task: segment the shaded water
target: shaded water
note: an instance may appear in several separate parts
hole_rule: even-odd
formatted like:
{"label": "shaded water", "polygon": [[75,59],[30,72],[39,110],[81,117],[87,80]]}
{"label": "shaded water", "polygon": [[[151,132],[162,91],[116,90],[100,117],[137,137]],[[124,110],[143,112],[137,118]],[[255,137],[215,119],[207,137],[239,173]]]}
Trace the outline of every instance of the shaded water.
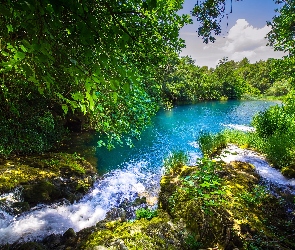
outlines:
{"label": "shaded water", "polygon": [[150,127],[143,133],[141,141],[135,142],[135,147],[131,149],[127,147],[120,148],[110,151],[103,149],[97,149],[96,156],[98,160],[98,172],[104,176],[95,185],[92,191],[79,202],[72,204],[55,204],[51,206],[40,205],[25,214],[15,217],[0,211],[0,243],[12,242],[19,240],[40,239],[53,233],[62,233],[71,227],[76,231],[94,225],[97,221],[102,220],[110,209],[117,206],[125,200],[133,200],[138,195],[142,194],[156,197],[159,189],[159,184],[163,159],[172,151],[179,150],[187,151],[194,158],[201,156],[196,140],[201,131],[216,132],[227,127],[238,127],[246,129],[255,113],[275,104],[275,102],[253,101],[229,101],[227,102],[211,102],[177,107],[169,111],[160,111],[154,119]]}

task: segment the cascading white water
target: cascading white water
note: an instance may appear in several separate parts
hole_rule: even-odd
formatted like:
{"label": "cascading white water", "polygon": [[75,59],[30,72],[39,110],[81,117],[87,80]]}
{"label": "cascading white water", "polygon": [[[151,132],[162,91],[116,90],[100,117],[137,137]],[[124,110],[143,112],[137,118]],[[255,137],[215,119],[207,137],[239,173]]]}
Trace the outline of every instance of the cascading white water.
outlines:
{"label": "cascading white water", "polygon": [[221,160],[222,160],[228,163],[232,161],[238,161],[250,163],[254,165],[257,172],[262,178],[278,186],[282,186],[290,192],[295,194],[295,179],[289,179],[282,175],[280,171],[270,166],[263,156],[253,151],[245,149],[242,149],[234,145],[229,145],[226,149],[222,151],[221,156]]}
{"label": "cascading white water", "polygon": [[226,128],[238,130],[247,132],[251,132],[255,131],[255,128],[253,127],[248,126],[244,125],[234,124],[224,124],[222,125]]}
{"label": "cascading white water", "polygon": [[76,231],[95,225],[98,221],[102,220],[110,209],[117,206],[124,200],[133,200],[139,192],[157,192],[159,183],[159,179],[153,173],[146,170],[146,162],[138,162],[137,164],[128,166],[122,170],[115,170],[107,174],[95,184],[93,190],[77,203],[71,204],[57,204],[49,206],[44,205],[40,205],[34,208],[29,212],[17,217],[14,217],[0,210],[0,244],[12,243],[18,240],[32,240],[41,239],[50,234],[63,234],[68,228],[72,228]]}

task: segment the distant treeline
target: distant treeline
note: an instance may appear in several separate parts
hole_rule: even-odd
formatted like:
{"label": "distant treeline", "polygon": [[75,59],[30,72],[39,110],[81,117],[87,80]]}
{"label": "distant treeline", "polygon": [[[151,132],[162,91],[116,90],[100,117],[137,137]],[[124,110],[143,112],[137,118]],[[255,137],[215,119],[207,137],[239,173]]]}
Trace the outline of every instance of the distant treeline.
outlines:
{"label": "distant treeline", "polygon": [[276,59],[269,59],[265,61],[259,61],[253,64],[246,58],[238,62],[225,58],[221,59],[215,69],[206,67],[200,67],[195,65],[193,60],[189,57],[183,57],[181,58],[175,57],[170,60],[165,69],[165,73],[162,80],[162,99],[164,103],[179,103],[183,102],[188,103],[206,100],[235,99],[258,97],[262,95],[269,96],[282,96],[287,94],[291,90],[292,72],[286,72],[285,70],[290,68],[290,64],[294,64],[294,58]]}

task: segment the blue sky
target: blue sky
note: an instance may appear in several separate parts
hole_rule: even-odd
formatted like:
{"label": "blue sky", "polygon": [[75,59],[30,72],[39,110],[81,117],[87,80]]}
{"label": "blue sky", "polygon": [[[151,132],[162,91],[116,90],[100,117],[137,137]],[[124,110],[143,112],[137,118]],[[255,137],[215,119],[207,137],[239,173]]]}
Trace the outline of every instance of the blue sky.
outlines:
{"label": "blue sky", "polygon": [[[276,15],[275,9],[281,7],[272,0],[247,0],[239,1],[233,0],[233,13],[229,14],[227,19],[225,18],[222,23],[222,34],[216,37],[216,42],[213,44],[211,43],[207,45],[203,43],[201,38],[198,37],[196,31],[198,26],[194,19],[194,24],[185,26],[180,32],[180,37],[186,41],[186,48],[181,52],[181,56],[189,55],[195,60],[197,65],[204,66],[215,67],[219,60],[220,59],[225,56],[232,60],[238,61],[246,57],[253,63],[260,60],[265,60],[268,58],[281,58],[284,54],[281,52],[276,52],[270,47],[266,45],[268,41],[264,38],[271,28],[266,26],[266,21],[271,21],[273,16]],[[178,13],[183,14],[189,14],[197,1],[198,0],[185,0],[184,2],[183,9]],[[229,13],[230,9],[230,0],[227,0],[227,8],[226,13]]]}

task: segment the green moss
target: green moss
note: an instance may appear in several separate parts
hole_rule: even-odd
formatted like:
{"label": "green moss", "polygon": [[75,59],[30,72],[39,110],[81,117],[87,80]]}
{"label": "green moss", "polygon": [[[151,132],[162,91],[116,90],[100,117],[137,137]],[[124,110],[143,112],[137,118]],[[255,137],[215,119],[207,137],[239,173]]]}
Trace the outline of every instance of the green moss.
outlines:
{"label": "green moss", "polygon": [[92,249],[96,246],[103,246],[108,247],[118,245],[124,246],[131,250],[140,249],[186,249],[182,247],[178,235],[184,228],[176,224],[173,224],[170,220],[170,216],[162,210],[159,210],[159,215],[150,220],[144,219],[137,220],[133,222],[109,222],[105,224],[105,228],[100,227],[100,229],[92,233],[81,248],[84,249]]}
{"label": "green moss", "polygon": [[[184,220],[187,229],[191,232],[191,236],[186,240],[191,244],[206,247],[218,246],[222,249],[226,248],[229,249],[237,248],[242,249],[267,249],[268,246],[274,249],[293,249],[295,242],[289,237],[294,230],[294,223],[290,216],[286,212],[284,203],[286,202],[271,195],[266,189],[259,185],[259,176],[255,173],[255,169],[253,165],[241,162],[233,162],[229,165],[221,164],[222,167],[210,173],[206,160],[207,167],[205,173],[200,173],[196,168],[191,172],[182,172],[182,176],[170,175],[164,176],[161,181],[161,191],[159,197],[160,206],[168,211],[175,220]],[[222,177],[218,182],[218,190],[223,190],[220,193],[200,188],[200,180],[204,177],[207,181],[203,187],[212,189],[209,179],[214,175]]]}
{"label": "green moss", "polygon": [[35,205],[40,202],[50,202],[62,198],[66,198],[73,202],[79,193],[84,193],[92,186],[93,182],[92,176],[96,174],[96,170],[92,165],[76,154],[56,153],[50,153],[36,156],[25,156],[8,159],[0,159],[0,193],[8,192],[18,187],[21,187],[22,193],[22,198],[30,205]]}
{"label": "green moss", "polygon": [[12,204],[12,208],[14,209],[15,213],[20,214],[20,213],[28,211],[30,208],[29,203],[27,202],[16,202]]}
{"label": "green moss", "polygon": [[38,182],[38,183],[30,185],[24,185],[23,195],[24,199],[25,200],[31,204],[36,204],[36,203],[49,201],[61,198],[61,194],[56,186],[51,183],[51,182],[43,180],[42,180]]}
{"label": "green moss", "polygon": [[283,167],[281,170],[282,174],[290,178],[295,178],[295,167],[293,166],[286,166],[288,167]]}

